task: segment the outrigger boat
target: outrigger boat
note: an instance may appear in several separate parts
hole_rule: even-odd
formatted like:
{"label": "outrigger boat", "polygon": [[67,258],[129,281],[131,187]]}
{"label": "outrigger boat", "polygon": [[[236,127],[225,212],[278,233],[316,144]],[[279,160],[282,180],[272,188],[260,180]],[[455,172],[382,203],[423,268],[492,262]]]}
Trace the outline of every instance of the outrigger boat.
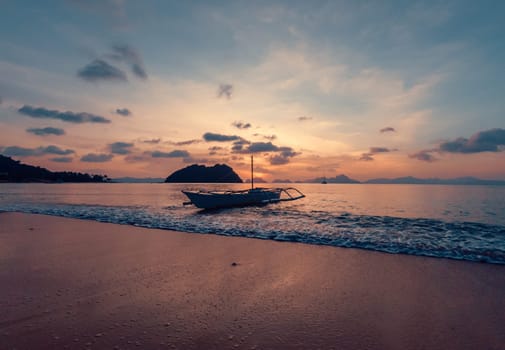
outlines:
{"label": "outrigger boat", "polygon": [[251,189],[232,191],[234,190],[216,191],[192,190],[181,190],[191,201],[182,203],[185,205],[194,205],[199,208],[204,209],[211,209],[237,207],[255,205],[262,205],[284,201],[292,201],[306,197],[302,192],[297,189],[292,187],[286,188],[254,188],[253,165],[253,158],[251,155]]}

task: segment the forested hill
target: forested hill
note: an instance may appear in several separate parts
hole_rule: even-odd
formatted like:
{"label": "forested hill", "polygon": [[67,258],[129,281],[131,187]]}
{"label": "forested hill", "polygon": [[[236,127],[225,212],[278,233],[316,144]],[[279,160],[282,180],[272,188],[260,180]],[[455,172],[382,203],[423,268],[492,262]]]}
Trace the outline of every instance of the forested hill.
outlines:
{"label": "forested hill", "polygon": [[177,170],[166,178],[165,182],[178,183],[243,183],[242,179],[236,174],[232,168],[224,164],[217,164],[211,167],[207,167],[203,165],[194,164],[185,168]]}
{"label": "forested hill", "polygon": [[91,175],[86,173],[70,172],[53,172],[41,167],[23,164],[19,161],[13,160],[12,158],[0,155],[0,182],[107,182],[108,180],[107,175]]}

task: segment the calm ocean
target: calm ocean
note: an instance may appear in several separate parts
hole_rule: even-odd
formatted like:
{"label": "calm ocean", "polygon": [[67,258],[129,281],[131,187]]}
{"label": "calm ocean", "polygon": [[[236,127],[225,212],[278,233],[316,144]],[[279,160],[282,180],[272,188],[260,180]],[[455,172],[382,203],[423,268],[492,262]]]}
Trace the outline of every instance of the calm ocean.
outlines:
{"label": "calm ocean", "polygon": [[306,194],[306,198],[292,202],[285,202],[259,207],[225,209],[211,212],[203,212],[193,207],[185,207],[181,204],[187,200],[180,189],[216,189],[223,188],[240,189],[247,188],[246,184],[223,185],[207,184],[0,184],[0,211],[14,211],[52,215],[153,228],[168,229],[197,233],[209,233],[344,247],[353,247],[395,253],[430,256],[505,264],[505,186],[458,186],[432,185],[296,184],[297,188]]}

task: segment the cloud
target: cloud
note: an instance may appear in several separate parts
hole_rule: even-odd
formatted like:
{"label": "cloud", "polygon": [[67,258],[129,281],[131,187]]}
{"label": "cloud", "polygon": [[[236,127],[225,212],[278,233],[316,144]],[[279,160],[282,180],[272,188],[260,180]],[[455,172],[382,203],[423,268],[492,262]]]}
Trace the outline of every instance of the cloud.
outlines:
{"label": "cloud", "polygon": [[240,139],[234,142],[233,141],[232,152],[238,153],[243,150],[244,146],[247,145],[251,144],[252,143],[244,139]]}
{"label": "cloud", "polygon": [[380,153],[385,153],[395,151],[385,147],[370,147],[370,149],[369,153],[373,154]]}
{"label": "cloud", "polygon": [[218,98],[224,97],[228,99],[231,99],[233,92],[233,85],[229,84],[220,84],[218,88]]}
{"label": "cloud", "polygon": [[299,152],[295,152],[291,147],[279,147],[279,151],[280,151],[282,156],[287,157],[293,157],[300,154]]}
{"label": "cloud", "polygon": [[134,63],[136,64],[132,64],[132,70],[135,75],[138,75],[136,76],[143,79],[147,79],[147,74],[144,69],[141,65]]}
{"label": "cloud", "polygon": [[123,116],[130,116],[132,113],[129,109],[125,108],[120,108],[116,109],[115,113]]}
{"label": "cloud", "polygon": [[40,152],[43,154],[47,154],[66,155],[75,153],[75,151],[70,149],[68,149],[64,150],[56,146],[52,145],[45,147],[39,147],[38,150]]}
{"label": "cloud", "polygon": [[20,157],[27,156],[37,156],[36,151],[35,149],[26,148],[15,146],[9,146],[2,149],[2,154],[6,155],[7,156],[22,156]]}
{"label": "cloud", "polygon": [[380,129],[381,134],[382,133],[389,132],[396,132],[395,128],[391,127],[387,127]]}
{"label": "cloud", "polygon": [[113,48],[114,53],[110,56],[115,59],[125,62],[131,66],[131,70],[138,78],[145,79],[148,77],[144,66],[143,61],[138,51],[132,47],[128,45],[114,45]]}
{"label": "cloud", "polygon": [[224,148],[222,147],[217,146],[213,146],[213,147],[208,148],[209,152],[209,155],[215,155],[220,151],[224,150]]}
{"label": "cloud", "polygon": [[167,143],[172,145],[179,146],[191,145],[192,144],[201,143],[202,141],[203,140],[195,139],[191,139],[193,140],[178,141],[176,142],[172,141],[168,141]]}
{"label": "cloud", "polygon": [[[87,65],[78,71],[77,76],[89,82],[105,81],[127,81],[128,79],[126,73],[121,69],[109,63],[105,60],[101,58],[97,58]],[[112,59],[118,62],[123,62],[130,66],[131,72],[137,77],[144,80],[148,78],[140,53],[132,47],[128,45],[114,45],[112,48],[112,53],[109,53],[103,56],[108,59]],[[126,109],[119,109],[115,112],[124,116],[120,111],[129,111]]]}
{"label": "cloud", "polygon": [[70,149],[65,150],[53,145],[45,146],[41,146],[37,148],[27,148],[15,146],[11,146],[3,148],[2,153],[7,156],[18,156],[22,157],[27,156],[36,156],[34,157],[43,156],[48,154],[61,155],[67,155],[75,153],[75,151]]}
{"label": "cloud", "polygon": [[375,160],[373,156],[374,155],[380,153],[386,153],[390,152],[397,151],[397,149],[391,149],[384,147],[370,147],[369,150],[370,151],[366,153],[362,153],[362,154],[358,160],[363,161],[371,161]]}
{"label": "cloud", "polygon": [[490,130],[478,132],[474,134],[468,139],[461,137],[453,140],[440,143],[439,148],[439,152],[458,153],[469,153],[492,152],[499,152],[505,150],[505,129],[496,128]]}
{"label": "cloud", "polygon": [[281,155],[276,155],[269,158],[269,160],[271,165],[281,165],[289,163],[289,158],[285,157]]}
{"label": "cloud", "polygon": [[440,154],[445,153],[455,153],[468,154],[486,152],[500,152],[505,151],[505,129],[497,128],[478,132],[472,135],[469,139],[463,137],[455,138],[457,139],[442,142],[435,148],[426,150],[422,150],[416,153],[409,155],[409,157],[423,161],[432,162],[438,159],[431,154],[435,152]]}
{"label": "cloud", "polygon": [[131,154],[127,155],[124,159],[125,161],[130,163],[143,162],[147,162],[151,159],[151,155],[150,152],[145,152],[142,154]]}
{"label": "cloud", "polygon": [[300,121],[306,121],[311,120],[314,118],[305,116],[301,116],[297,118],[299,122]]}
{"label": "cloud", "polygon": [[430,152],[432,152],[432,150],[423,150],[416,153],[412,154],[409,155],[410,158],[416,159],[422,161],[429,162],[433,162],[437,160]]}
{"label": "cloud", "polygon": [[299,154],[299,153],[294,151],[291,147],[277,146],[269,142],[251,142],[244,140],[239,140],[241,141],[234,142],[234,146],[232,148],[232,152],[235,153],[249,154],[258,153],[277,153],[270,156],[269,160],[271,165],[279,165],[288,163],[289,159]]}
{"label": "cloud", "polygon": [[232,123],[232,127],[233,126],[239,129],[247,129],[251,127],[251,124],[249,123],[245,123],[240,121],[236,121]]}
{"label": "cloud", "polygon": [[117,142],[108,145],[111,153],[113,154],[117,154],[122,155],[130,154],[132,152],[131,148],[135,145],[133,143]]}
{"label": "cloud", "polygon": [[78,71],[77,76],[87,81],[93,82],[102,81],[100,80],[109,81],[127,81],[126,74],[120,69],[110,64],[103,60],[99,59],[96,59]]}
{"label": "cloud", "polygon": [[372,161],[374,160],[373,155],[373,153],[363,153],[359,159],[361,161]]}
{"label": "cloud", "polygon": [[244,151],[248,153],[269,152],[273,152],[278,151],[279,148],[270,142],[254,142],[249,145]]}
{"label": "cloud", "polygon": [[190,157],[190,155],[188,151],[182,150],[176,150],[169,152],[155,151],[151,152],[151,156],[154,158],[185,158]]}
{"label": "cloud", "polygon": [[241,153],[259,153],[266,152],[264,153],[273,152],[280,152],[283,156],[291,157],[297,155],[298,153],[293,151],[292,147],[280,147],[275,145],[270,142],[253,142],[248,145]]}
{"label": "cloud", "polygon": [[19,113],[35,118],[56,119],[72,123],[110,123],[110,120],[100,116],[84,112],[76,113],[70,111],[62,112],[55,110],[49,110],[45,108],[41,107],[34,107],[29,105],[25,105],[17,110]]}
{"label": "cloud", "polygon": [[156,144],[160,143],[161,139],[159,138],[156,139],[144,140],[140,142],[151,144]]}
{"label": "cloud", "polygon": [[258,138],[258,136],[262,137],[267,140],[272,141],[278,138],[277,137],[276,135],[264,135],[256,133],[254,134],[253,135],[253,136],[257,136]]}
{"label": "cloud", "polygon": [[31,128],[25,130],[28,132],[39,136],[52,135],[64,135],[65,133],[64,129],[51,127],[46,127],[44,128]]}
{"label": "cloud", "polygon": [[203,139],[207,142],[214,142],[212,141],[219,142],[225,142],[238,140],[242,139],[238,136],[234,135],[225,135],[208,132],[203,135]]}
{"label": "cloud", "polygon": [[73,161],[73,158],[71,157],[56,157],[54,158],[50,158],[49,160],[54,162],[63,163],[69,163]]}
{"label": "cloud", "polygon": [[95,162],[97,163],[106,162],[110,161],[113,157],[113,154],[100,154],[90,153],[83,156],[82,156],[80,160],[83,162]]}
{"label": "cloud", "polygon": [[185,150],[175,150],[168,152],[156,150],[154,151],[145,151],[140,154],[130,154],[125,157],[124,160],[131,163],[146,162],[153,162],[152,158],[183,158],[183,161],[186,162],[186,159],[190,159],[192,158],[189,152]]}
{"label": "cloud", "polygon": [[289,163],[290,158],[291,158],[299,154],[299,153],[294,151],[291,147],[279,147],[278,150],[281,153],[270,157],[269,160],[271,165],[281,165]]}
{"label": "cloud", "polygon": [[291,147],[280,147],[275,145],[270,142],[250,142],[245,140],[235,141],[232,148],[232,152],[235,153],[249,154],[256,153],[277,153],[279,154],[270,158],[272,165],[281,164],[282,160],[278,157],[281,157],[287,159],[295,156],[300,153],[294,151]]}

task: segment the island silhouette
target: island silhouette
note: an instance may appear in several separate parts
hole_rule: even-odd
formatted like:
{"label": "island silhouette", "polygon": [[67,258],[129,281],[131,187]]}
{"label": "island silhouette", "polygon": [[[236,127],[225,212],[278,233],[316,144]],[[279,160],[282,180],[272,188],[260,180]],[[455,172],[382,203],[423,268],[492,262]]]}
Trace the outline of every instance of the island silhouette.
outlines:
{"label": "island silhouette", "polygon": [[25,164],[6,156],[0,155],[0,182],[46,182],[50,183],[59,182],[109,182],[107,175],[97,175],[84,173],[63,171],[65,172],[53,172],[45,168]]}
{"label": "island silhouette", "polygon": [[224,164],[217,164],[213,166],[208,166],[194,164],[174,172],[166,178],[165,183],[243,183],[242,179],[238,176],[232,168]]}

